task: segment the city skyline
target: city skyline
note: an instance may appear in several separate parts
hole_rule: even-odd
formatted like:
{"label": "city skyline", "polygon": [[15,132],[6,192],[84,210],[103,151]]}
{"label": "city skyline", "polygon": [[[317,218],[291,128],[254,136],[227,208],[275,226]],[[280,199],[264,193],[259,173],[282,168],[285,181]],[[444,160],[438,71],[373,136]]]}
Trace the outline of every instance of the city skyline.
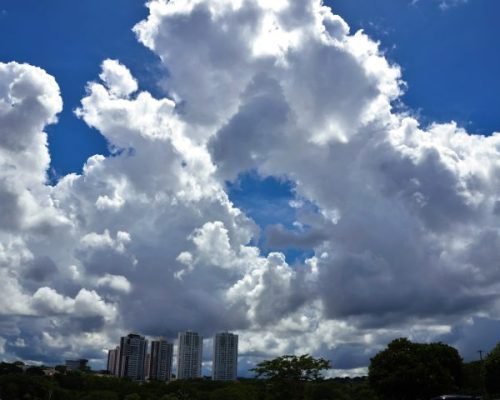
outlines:
{"label": "city skyline", "polygon": [[[171,343],[162,337],[149,339],[133,332],[121,338],[119,346],[107,350],[107,372],[118,377],[128,377],[134,380],[143,381],[148,380],[169,381],[174,377],[178,379],[193,379],[203,377],[202,366],[204,357],[203,348],[203,337],[196,332],[188,330],[178,333],[177,340]],[[211,339],[213,343],[212,362],[210,366],[212,379],[221,381],[236,380],[238,369],[238,335],[226,331],[217,333]],[[176,369],[172,368],[174,357],[176,361]],[[71,363],[78,364],[78,360]]]}

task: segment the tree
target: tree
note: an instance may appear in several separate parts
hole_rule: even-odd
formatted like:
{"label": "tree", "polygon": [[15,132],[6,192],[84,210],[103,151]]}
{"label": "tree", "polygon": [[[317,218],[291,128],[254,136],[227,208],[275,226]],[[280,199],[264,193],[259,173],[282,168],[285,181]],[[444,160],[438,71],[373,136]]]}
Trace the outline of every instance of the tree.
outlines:
{"label": "tree", "polygon": [[161,400],[179,400],[179,398],[174,394],[167,394],[163,395],[160,399]]}
{"label": "tree", "polygon": [[462,383],[462,360],[457,350],[452,347],[442,343],[433,343],[427,344],[413,343],[404,337],[391,342],[386,349],[380,352],[372,358],[369,368],[369,380],[372,387],[380,396],[386,399],[411,400],[426,398],[458,390]]}
{"label": "tree", "polygon": [[322,378],[321,371],[331,369],[330,361],[322,358],[314,358],[307,354],[302,356],[287,355],[276,358],[272,360],[267,360],[260,363],[250,371],[255,371],[257,378],[262,377],[276,381],[304,381],[317,380]]}
{"label": "tree", "polygon": [[464,363],[463,368],[464,376],[463,383],[464,391],[468,393],[474,394],[478,394],[484,392],[483,375],[483,363],[478,360],[473,362]]}
{"label": "tree", "polygon": [[272,360],[267,360],[260,363],[252,369],[256,374],[257,379],[261,377],[266,378],[270,381],[268,388],[266,397],[270,399],[285,399],[289,400],[296,399],[302,399],[304,394],[305,384],[308,381],[314,381],[322,379],[321,372],[331,368],[329,360],[321,358],[315,358],[307,354],[302,356],[287,355],[276,358]]}
{"label": "tree", "polygon": [[67,367],[64,365],[56,365],[55,368],[56,371],[63,374],[67,372]]}
{"label": "tree", "polygon": [[210,394],[210,400],[255,400],[259,399],[258,391],[255,387],[251,385],[247,385],[239,383],[235,383],[215,390]]}
{"label": "tree", "polygon": [[484,361],[484,371],[485,385],[487,390],[490,395],[496,395],[500,394],[500,342],[494,348],[487,356]]}
{"label": "tree", "polygon": [[11,363],[0,362],[0,375],[15,374],[22,373],[23,371],[21,367],[15,363],[11,364]]}
{"label": "tree", "polygon": [[136,393],[131,393],[133,394],[129,394],[124,397],[124,400],[141,400],[141,397]]}
{"label": "tree", "polygon": [[160,399],[161,400],[179,400],[179,398],[174,394],[167,394],[163,395]]}
{"label": "tree", "polygon": [[118,400],[118,394],[111,391],[92,391],[81,399],[82,400]]}
{"label": "tree", "polygon": [[27,367],[26,373],[27,375],[44,376],[45,376],[44,370],[43,367],[33,366],[28,368]]}
{"label": "tree", "polygon": [[17,374],[13,375],[0,376],[0,397],[4,400],[17,400],[26,398],[41,399],[46,399],[48,394],[51,392],[54,387],[53,382],[44,376],[21,374]]}

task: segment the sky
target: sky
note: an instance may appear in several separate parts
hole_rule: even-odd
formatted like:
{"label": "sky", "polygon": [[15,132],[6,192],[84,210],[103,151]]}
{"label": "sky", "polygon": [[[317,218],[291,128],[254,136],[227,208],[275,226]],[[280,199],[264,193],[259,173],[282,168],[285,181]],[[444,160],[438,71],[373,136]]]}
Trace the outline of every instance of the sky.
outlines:
{"label": "sky", "polygon": [[457,347],[466,360],[477,359],[477,349],[489,350],[500,340],[499,191],[500,146],[499,81],[496,76],[500,66],[498,2],[491,0],[377,0],[368,2],[359,0],[216,0],[132,1],[0,0],[0,265],[0,359],[52,363],[83,356],[99,367],[120,336],[131,331],[174,339],[178,330],[193,329],[205,336],[205,373],[210,372],[210,336],[228,329],[240,335],[240,375],[260,360],[284,354],[308,353],[330,358],[336,375],[364,374],[370,358],[394,338],[405,336],[418,341],[443,341]]}

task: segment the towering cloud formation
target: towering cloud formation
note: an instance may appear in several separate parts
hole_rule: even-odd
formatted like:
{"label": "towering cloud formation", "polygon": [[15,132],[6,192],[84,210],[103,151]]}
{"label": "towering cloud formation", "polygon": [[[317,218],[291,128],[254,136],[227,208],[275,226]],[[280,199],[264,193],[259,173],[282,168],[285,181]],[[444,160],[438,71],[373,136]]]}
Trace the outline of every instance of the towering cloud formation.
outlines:
{"label": "towering cloud formation", "polygon": [[[117,60],[104,60],[99,81],[89,83],[77,115],[107,138],[113,155],[90,157],[81,175],[66,175],[53,187],[47,185],[45,174],[50,161],[43,126],[55,122],[62,105],[56,82],[44,72],[28,65],[0,64],[0,200],[0,286],[7,295],[0,300],[0,336],[5,339],[4,354],[46,361],[55,347],[61,355],[102,358],[102,349],[115,341],[119,330],[136,330],[149,335],[172,335],[188,327],[209,335],[220,328],[240,331],[242,352],[248,357],[296,352],[311,352],[333,357],[337,369],[364,367],[370,354],[394,336],[411,334],[416,339],[429,339],[453,331],[447,338],[463,345],[475,329],[459,327],[477,315],[493,320],[498,318],[500,192],[498,188],[500,135],[486,137],[471,135],[453,123],[420,127],[416,117],[394,111],[391,104],[400,97],[402,85],[399,68],[387,62],[376,43],[361,32],[350,34],[348,25],[318,0],[188,0],[178,1],[154,0],[149,3],[150,16],[134,28],[140,41],[159,55],[169,72],[167,84],[172,98],[157,99],[142,91],[128,69]],[[277,226],[266,229],[267,243],[310,248],[315,254],[300,265],[290,266],[279,251],[265,255],[254,245],[260,229],[228,199],[224,182],[250,170],[291,181],[295,188],[296,230]]]}

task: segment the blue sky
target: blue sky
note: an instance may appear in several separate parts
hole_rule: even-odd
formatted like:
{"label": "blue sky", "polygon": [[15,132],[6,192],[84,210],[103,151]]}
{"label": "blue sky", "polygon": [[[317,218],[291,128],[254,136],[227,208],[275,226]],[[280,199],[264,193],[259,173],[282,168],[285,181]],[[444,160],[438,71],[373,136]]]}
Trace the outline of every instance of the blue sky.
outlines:
{"label": "blue sky", "polygon": [[332,2],[332,6],[348,21],[353,29],[363,29],[373,37],[380,41],[390,59],[403,67],[403,79],[408,83],[408,90],[403,99],[407,106],[419,111],[424,121],[435,121],[442,122],[453,120],[473,131],[483,134],[488,134],[499,129],[500,121],[498,109],[500,81],[497,77],[497,72],[500,68],[500,46],[498,40],[500,36],[500,27],[496,19],[500,11],[500,3],[490,0],[473,0],[443,9],[439,7],[439,1],[422,0],[414,4],[408,1],[377,0],[368,2],[361,0],[338,0]]}
{"label": "blue sky", "polygon": [[21,1],[11,0],[2,0],[1,7],[0,32],[3,38],[16,38],[3,41],[0,51],[0,58],[4,61],[14,60],[40,66],[57,77],[61,90],[65,108],[60,115],[60,122],[56,125],[48,128],[53,168],[58,176],[73,172],[80,172],[85,161],[92,154],[107,154],[106,142],[101,135],[87,127],[82,121],[75,117],[72,111],[78,106],[85,92],[86,83],[94,79],[99,71],[101,62],[106,58],[119,58],[140,76],[142,87],[153,92],[157,90],[156,82],[158,62],[155,56],[137,42],[130,28],[148,14],[143,1],[134,0],[125,2],[91,0],[84,2],[57,0],[42,2],[34,0]]}
{"label": "blue sky", "polygon": [[[142,25],[140,43],[131,28],[151,15],[142,0],[0,0],[0,201],[6,212],[0,215],[0,291],[9,290],[9,302],[0,304],[8,323],[0,326],[0,356],[49,361],[56,350],[68,357],[85,356],[101,364],[103,347],[113,345],[118,332],[138,331],[153,337],[191,327],[208,336],[217,330],[239,330],[248,366],[273,351],[292,353],[302,346],[306,334],[309,353],[335,355],[360,350],[351,363],[337,368],[363,374],[371,353],[399,335],[422,341],[444,338],[473,358],[481,340],[493,343],[500,313],[498,261],[500,248],[499,138],[488,135],[500,129],[500,24],[500,3],[495,0],[334,0],[325,2],[350,25],[351,34],[362,28],[368,36],[364,42],[348,35],[339,19],[303,6],[316,0],[288,0],[284,12],[254,1],[252,12],[239,14],[224,0],[196,0],[197,9],[184,9],[181,0],[168,5],[170,11]],[[65,105],[56,124],[51,119],[58,111],[58,91],[47,74],[8,61],[39,66],[56,79]],[[108,155],[108,143],[136,150],[109,157],[93,157],[83,172],[86,159],[96,154]],[[268,17],[280,26],[282,37],[257,28]],[[400,96],[396,70],[384,61],[399,65],[406,87]],[[166,90],[182,100],[182,112],[176,112]],[[50,165],[46,165],[44,135],[40,126],[48,133]],[[154,97],[135,94],[135,80]],[[316,32],[310,21],[321,21],[326,31]],[[373,54],[371,40],[379,41],[382,52]],[[226,194],[249,219],[225,202]],[[18,79],[26,102],[14,103],[19,96]],[[296,45],[296,39],[290,25],[304,34]],[[223,13],[216,15],[208,5],[218,4]],[[95,341],[85,342],[84,334],[95,334]],[[454,120],[465,132],[444,123]],[[49,169],[50,188],[43,180]],[[168,321],[153,317],[168,314]]]}

